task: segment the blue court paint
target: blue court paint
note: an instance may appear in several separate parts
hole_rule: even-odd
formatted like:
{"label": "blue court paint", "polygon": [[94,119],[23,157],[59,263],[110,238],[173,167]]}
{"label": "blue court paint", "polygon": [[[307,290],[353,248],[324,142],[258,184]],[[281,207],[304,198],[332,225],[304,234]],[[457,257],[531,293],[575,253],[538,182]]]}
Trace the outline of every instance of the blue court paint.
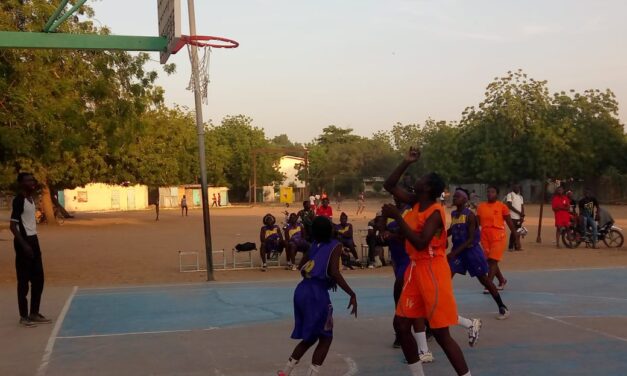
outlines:
{"label": "blue court paint", "polygon": [[[239,326],[292,318],[292,297],[296,281],[287,281],[261,286],[257,283],[249,284],[176,286],[102,290],[78,290],[60,333],[61,337],[160,331],[201,329],[215,327]],[[509,273],[509,288],[502,293],[504,301],[514,311],[522,309],[551,316],[618,316],[627,314],[627,276],[627,269],[607,270]],[[358,295],[360,317],[388,315],[393,314],[392,278],[375,277],[348,279]],[[483,313],[497,311],[491,296],[481,294],[482,288],[476,280],[465,276],[456,276],[454,284],[459,313]],[[331,294],[337,315],[343,315],[348,298],[342,290]]]}
{"label": "blue court paint", "polygon": [[[496,306],[491,297],[482,293],[482,287],[477,281],[466,276],[456,276],[454,282],[458,311],[463,315],[480,315],[486,328],[492,328],[492,338],[488,335],[480,340],[479,348],[471,349],[460,343],[473,373],[487,376],[508,375],[627,375],[627,342],[621,339],[625,332],[585,330],[586,324],[575,320],[590,317],[602,320],[607,317],[627,321],[627,269],[600,270],[507,272],[508,286],[501,296],[512,312],[512,320],[501,322],[490,319],[491,313],[496,313]],[[71,374],[72,364],[66,363],[69,355],[113,343],[111,337],[80,339],[74,337],[205,329],[210,328],[255,328],[270,322],[289,327],[292,319],[292,293],[298,281],[271,281],[250,283],[185,285],[78,290],[58,336],[66,338],[57,343],[53,355],[55,374]],[[400,351],[390,351],[391,329],[389,338],[371,337],[367,334],[370,325],[387,325],[393,314],[392,277],[368,277],[366,273],[348,280],[358,295],[360,318],[353,322],[345,309],[349,298],[340,290],[331,294],[338,326],[337,347],[344,347],[344,352],[357,362],[360,375],[406,374]],[[431,346],[437,359],[436,363],[424,366],[428,374],[452,374],[452,369],[436,344],[432,341]],[[115,341],[140,341],[136,336],[116,337]],[[577,316],[577,319],[564,318],[565,323],[553,321],[549,317]],[[452,328],[452,332],[459,338],[465,336],[462,328]],[[356,331],[365,336],[354,344]],[[500,330],[507,334],[498,339],[493,336]],[[174,341],[163,346],[181,346]],[[358,342],[372,339],[375,343]],[[583,325],[581,329],[568,324]],[[368,348],[367,353],[362,353],[362,347]]]}

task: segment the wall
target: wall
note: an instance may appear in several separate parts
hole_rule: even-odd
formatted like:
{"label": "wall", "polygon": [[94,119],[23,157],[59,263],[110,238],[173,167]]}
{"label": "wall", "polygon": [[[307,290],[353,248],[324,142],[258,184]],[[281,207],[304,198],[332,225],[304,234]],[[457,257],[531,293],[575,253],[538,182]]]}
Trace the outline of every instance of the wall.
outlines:
{"label": "wall", "polygon": [[123,211],[130,210],[144,209],[148,207],[148,187],[143,185],[138,185],[126,187],[122,186],[116,186],[99,183],[95,183],[69,190],[69,189],[64,190],[65,204],[65,210],[78,212],[85,211],[115,211],[119,210]]}
{"label": "wall", "polygon": [[288,156],[283,156],[279,161],[278,170],[286,177],[281,184],[283,186],[290,186],[293,182],[297,188],[305,188],[305,182],[303,182],[297,178],[298,170],[295,165],[305,163],[303,158]]}
{"label": "wall", "polygon": [[179,189],[176,185],[171,187],[159,187],[159,200],[161,208],[175,208],[180,207]]}

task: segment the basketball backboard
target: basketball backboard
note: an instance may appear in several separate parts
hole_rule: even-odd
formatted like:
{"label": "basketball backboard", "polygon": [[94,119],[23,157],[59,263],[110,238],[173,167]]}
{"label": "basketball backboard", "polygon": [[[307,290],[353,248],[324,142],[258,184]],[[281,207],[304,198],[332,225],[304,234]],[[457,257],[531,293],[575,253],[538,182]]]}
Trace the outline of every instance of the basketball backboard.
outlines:
{"label": "basketball backboard", "polygon": [[167,50],[160,52],[160,60],[161,64],[165,64],[175,48],[178,44],[181,37],[181,7],[180,0],[158,0],[159,36],[168,38]]}

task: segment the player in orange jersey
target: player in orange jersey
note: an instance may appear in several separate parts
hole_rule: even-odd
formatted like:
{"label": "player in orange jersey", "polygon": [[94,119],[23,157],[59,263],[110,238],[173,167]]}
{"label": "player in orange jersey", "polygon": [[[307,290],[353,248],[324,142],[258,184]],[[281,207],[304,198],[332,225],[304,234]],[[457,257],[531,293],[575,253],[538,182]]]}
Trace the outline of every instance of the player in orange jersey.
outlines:
{"label": "player in orange jersey", "polygon": [[396,320],[403,352],[413,376],[424,376],[416,341],[411,331],[416,319],[428,319],[434,336],[458,375],[469,376],[470,372],[460,347],[450,335],[449,326],[458,325],[458,318],[451,278],[451,271],[446,258],[447,238],[444,208],[437,202],[444,189],[444,180],[434,172],[424,176],[416,182],[413,194],[398,186],[400,178],[410,165],[419,159],[420,152],[412,147],[404,160],[385,181],[384,188],[400,201],[412,205],[412,210],[403,217],[401,213],[395,205],[389,204],[383,206],[383,215],[396,220],[406,241],[406,249],[411,261],[405,274],[403,290],[396,311]]}
{"label": "player in orange jersey", "polygon": [[488,260],[489,267],[488,280],[493,281],[495,275],[499,282],[498,289],[503,290],[507,282],[500,270],[498,263],[502,258],[508,242],[505,226],[507,225],[512,233],[518,236],[516,229],[511,219],[509,208],[503,203],[498,200],[499,189],[495,186],[489,186],[487,192],[488,201],[480,204],[477,210],[477,218],[481,228],[481,245]]}

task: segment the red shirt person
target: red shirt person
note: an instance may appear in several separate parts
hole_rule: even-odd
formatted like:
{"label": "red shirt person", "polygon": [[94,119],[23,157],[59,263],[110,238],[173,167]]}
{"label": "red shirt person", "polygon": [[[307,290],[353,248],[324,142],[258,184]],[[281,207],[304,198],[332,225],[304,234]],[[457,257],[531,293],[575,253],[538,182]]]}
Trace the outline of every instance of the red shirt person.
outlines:
{"label": "red shirt person", "polygon": [[325,197],[322,201],[322,205],[316,209],[316,216],[323,216],[328,218],[332,220],[333,215],[333,211],[331,206],[329,206],[329,199]]}
{"label": "red shirt person", "polygon": [[564,194],[564,189],[560,185],[556,190],[554,195],[552,199],[552,210],[554,211],[556,232],[556,244],[557,248],[561,248],[560,243],[560,236],[562,231],[570,225],[570,204],[571,200],[568,196]]}

